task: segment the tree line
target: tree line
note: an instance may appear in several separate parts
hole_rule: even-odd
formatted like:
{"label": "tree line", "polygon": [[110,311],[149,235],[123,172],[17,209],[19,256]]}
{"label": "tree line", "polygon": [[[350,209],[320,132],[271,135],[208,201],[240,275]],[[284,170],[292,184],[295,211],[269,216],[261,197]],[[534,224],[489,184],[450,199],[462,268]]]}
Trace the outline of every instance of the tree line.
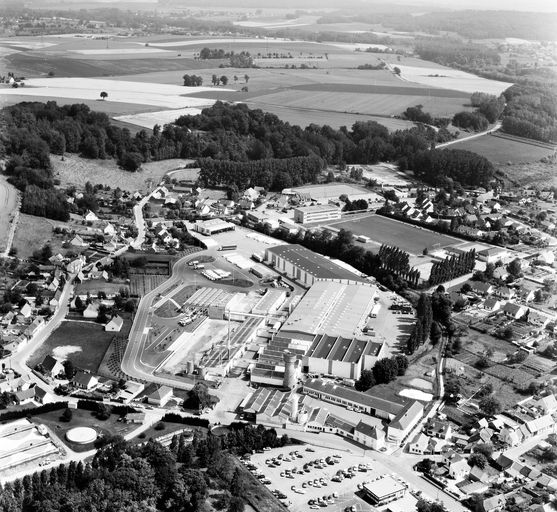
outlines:
{"label": "tree line", "polygon": [[476,253],[474,248],[464,253],[462,253],[457,256],[453,255],[444,259],[441,261],[434,261],[430,274],[429,281],[430,285],[435,285],[443,283],[464,275],[473,271],[475,267]]}
{"label": "tree line", "polygon": [[[225,436],[217,437],[210,433],[204,434],[196,431],[191,442],[184,435],[174,436],[168,449],[152,439],[140,445],[127,442],[120,436],[105,436],[97,441],[98,450],[91,462],[71,462],[5,484],[0,495],[0,509],[6,512],[40,512],[47,511],[94,510],[98,512],[134,512],[139,511],[198,512],[213,506],[229,512],[242,512],[249,481],[245,470],[236,464],[231,455],[265,447],[283,446],[290,441],[287,436],[278,437],[275,430],[239,424]],[[220,491],[215,494],[210,489]]]}
{"label": "tree line", "polygon": [[356,382],[355,386],[356,390],[364,392],[368,390],[372,387],[379,384],[387,384],[393,381],[399,376],[404,376],[409,364],[406,356],[398,354],[389,358],[382,358],[377,360],[372,368],[363,370],[360,377]]}

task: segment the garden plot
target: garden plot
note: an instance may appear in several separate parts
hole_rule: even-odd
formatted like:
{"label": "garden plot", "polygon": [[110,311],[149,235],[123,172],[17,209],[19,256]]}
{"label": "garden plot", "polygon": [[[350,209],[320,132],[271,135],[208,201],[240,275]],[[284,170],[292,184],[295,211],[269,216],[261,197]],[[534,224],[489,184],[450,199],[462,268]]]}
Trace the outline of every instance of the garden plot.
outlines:
{"label": "garden plot", "polygon": [[442,68],[436,67],[432,68],[408,66],[406,65],[399,64],[395,65],[401,70],[401,79],[430,86],[461,91],[471,94],[478,91],[490,94],[499,95],[513,84],[511,83],[485,79],[472,74],[461,71],[448,68]]}
{"label": "garden plot", "polygon": [[[114,117],[115,120],[128,123],[146,128],[152,129],[157,124],[161,126],[173,123],[178,118],[185,115],[195,116],[201,114],[202,109],[193,107],[191,108],[187,108],[161,111],[117,116]],[[208,107],[212,105],[214,101],[209,99],[206,106]]]}
{"label": "garden plot", "polygon": [[205,92],[212,89],[205,87],[194,87],[186,89],[182,86],[176,85],[149,83],[141,83],[129,81],[117,81],[101,79],[79,78],[39,78],[26,80],[26,87],[0,89],[0,94],[39,97],[43,96],[73,99],[99,100],[101,91],[107,92],[109,101],[155,106],[162,108],[180,108],[203,107],[213,104],[214,100],[188,97],[186,94]]}

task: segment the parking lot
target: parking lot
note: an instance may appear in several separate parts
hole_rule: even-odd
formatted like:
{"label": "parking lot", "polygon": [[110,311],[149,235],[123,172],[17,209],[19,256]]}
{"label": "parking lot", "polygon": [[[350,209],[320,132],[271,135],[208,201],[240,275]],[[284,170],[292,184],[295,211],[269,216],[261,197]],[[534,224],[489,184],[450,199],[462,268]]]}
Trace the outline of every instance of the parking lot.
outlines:
{"label": "parking lot", "polygon": [[[371,511],[378,510],[362,499],[359,492],[363,483],[372,481],[385,475],[386,471],[372,458],[352,453],[313,446],[308,449],[304,446],[289,446],[252,455],[250,461],[256,469],[251,472],[257,475],[264,475],[261,479],[271,491],[277,491],[278,497],[294,511],[307,511],[315,509],[324,509],[334,511],[343,511],[348,507],[354,506],[357,511]],[[315,504],[310,504],[310,500],[314,500]],[[343,476],[337,476],[342,472]]]}

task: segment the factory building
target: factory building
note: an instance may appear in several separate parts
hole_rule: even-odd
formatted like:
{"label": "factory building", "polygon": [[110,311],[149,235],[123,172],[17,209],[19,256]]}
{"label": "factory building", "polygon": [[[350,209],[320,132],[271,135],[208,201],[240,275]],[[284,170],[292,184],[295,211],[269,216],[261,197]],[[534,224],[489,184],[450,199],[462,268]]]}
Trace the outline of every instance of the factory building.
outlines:
{"label": "factory building", "polygon": [[372,392],[360,392],[348,387],[336,384],[334,381],[321,379],[307,379],[303,385],[302,392],[314,398],[347,407],[351,407],[376,417],[390,421],[395,419],[397,416],[405,407],[402,403],[389,400],[372,394]]}
{"label": "factory building", "polygon": [[324,334],[315,335],[312,345],[303,359],[303,371],[313,374],[333,375],[337,377],[356,380],[360,378],[361,371],[366,368],[371,368],[379,358],[383,357],[386,345],[382,342],[374,342],[370,340],[351,338],[347,338],[340,336],[331,336]]}
{"label": "factory building", "polygon": [[303,224],[315,222],[323,222],[333,220],[341,220],[341,212],[339,207],[335,205],[317,205],[313,206],[298,207],[294,209],[294,221]]}
{"label": "factory building", "polygon": [[265,251],[265,263],[294,280],[303,286],[309,287],[318,281],[333,281],[341,283],[366,283],[365,278],[355,272],[337,263],[298,244],[288,244],[267,248]]}
{"label": "factory building", "polygon": [[194,226],[194,230],[204,235],[209,236],[223,232],[235,230],[235,225],[229,222],[216,218],[205,221],[197,220]]}
{"label": "factory building", "polygon": [[361,335],[367,323],[368,317],[374,306],[377,295],[377,290],[375,286],[368,283],[348,284],[329,281],[319,281],[312,286],[283,325],[280,335],[294,339],[313,340],[315,334],[327,334],[331,336],[341,336],[350,338]]}

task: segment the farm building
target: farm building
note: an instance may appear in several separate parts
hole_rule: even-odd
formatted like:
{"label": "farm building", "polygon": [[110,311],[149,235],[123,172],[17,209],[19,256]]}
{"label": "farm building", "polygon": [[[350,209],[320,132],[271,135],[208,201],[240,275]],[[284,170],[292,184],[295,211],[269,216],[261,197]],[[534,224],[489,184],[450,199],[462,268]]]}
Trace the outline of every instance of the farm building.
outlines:
{"label": "farm building", "polygon": [[309,206],[296,208],[294,210],[294,221],[302,224],[314,222],[319,222],[333,220],[339,220],[341,217],[340,207],[333,205],[317,205],[313,206]]}
{"label": "farm building", "polygon": [[334,281],[342,283],[362,283],[366,281],[363,278],[353,272],[322,256],[298,244],[288,244],[269,248],[265,250],[265,262],[279,271],[298,282],[302,285],[308,287],[312,285],[317,281]]}
{"label": "farm building", "polygon": [[194,226],[194,230],[204,235],[209,236],[223,232],[235,230],[235,225],[229,222],[219,219],[212,219],[205,221],[197,221]]}
{"label": "farm building", "polygon": [[365,326],[369,315],[375,304],[377,290],[375,286],[367,283],[353,284],[348,284],[326,281],[315,282],[283,325],[281,332],[281,336],[299,339],[312,340],[315,334],[327,334],[331,336],[341,336],[351,338],[361,334]]}

